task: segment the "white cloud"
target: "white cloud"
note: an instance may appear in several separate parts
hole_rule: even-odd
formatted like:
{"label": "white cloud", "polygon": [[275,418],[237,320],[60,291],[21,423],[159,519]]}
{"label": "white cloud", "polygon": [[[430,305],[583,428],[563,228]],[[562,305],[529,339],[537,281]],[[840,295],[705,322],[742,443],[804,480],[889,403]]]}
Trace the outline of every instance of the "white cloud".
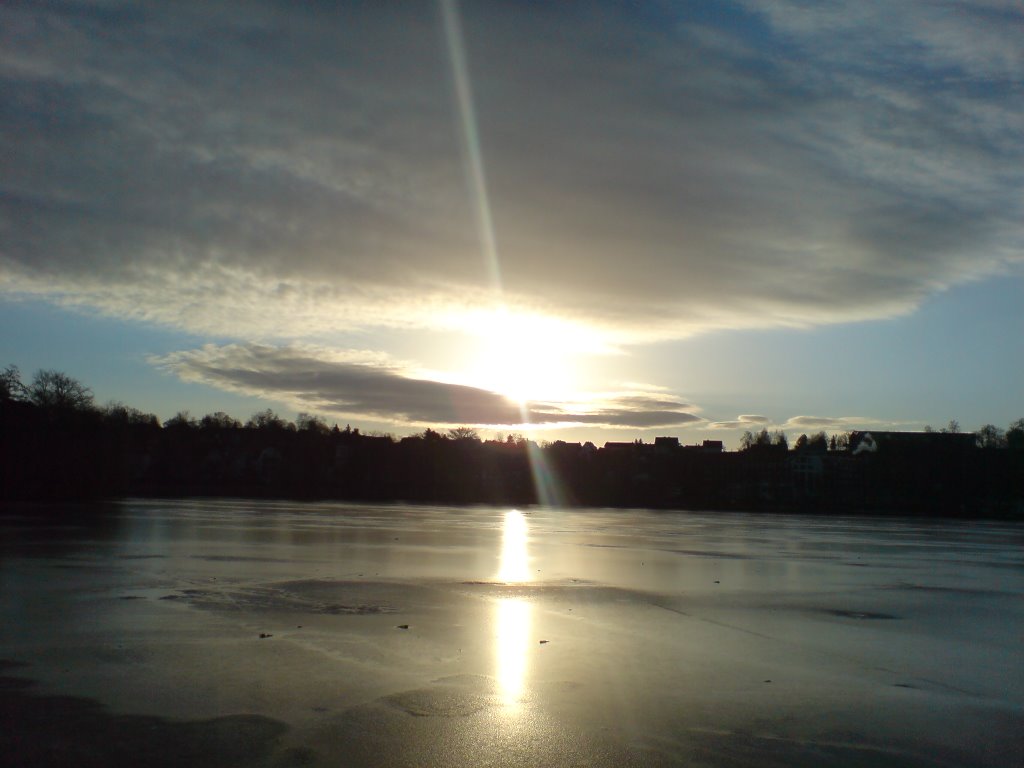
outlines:
{"label": "white cloud", "polygon": [[609,344],[678,337],[713,328],[803,326],[909,313],[929,294],[959,282],[1019,267],[1024,255],[1024,118],[1019,4],[843,3],[821,6],[752,3],[749,16],[698,21],[684,4],[647,9],[466,3],[463,18],[505,294],[493,294],[474,226],[438,13],[431,4],[318,6],[265,4],[7,5],[0,10],[1,137],[7,150],[0,202],[0,290],[219,336],[296,339],[367,327],[455,327],[499,301],[533,314],[555,315],[604,329]]}

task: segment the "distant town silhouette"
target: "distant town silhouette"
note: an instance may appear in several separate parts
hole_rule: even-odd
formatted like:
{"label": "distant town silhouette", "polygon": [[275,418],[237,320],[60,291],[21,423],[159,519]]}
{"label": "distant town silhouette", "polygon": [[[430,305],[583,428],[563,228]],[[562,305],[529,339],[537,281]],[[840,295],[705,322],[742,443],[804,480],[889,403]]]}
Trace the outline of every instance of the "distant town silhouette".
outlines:
{"label": "distant town silhouette", "polygon": [[269,409],[254,414],[245,424],[220,411],[197,419],[182,411],[162,424],[155,416],[115,402],[98,408],[89,387],[58,371],[41,370],[26,384],[15,366],[0,371],[0,501],[90,500],[122,497],[233,496],[421,503],[592,506],[717,510],[792,511],[827,514],[886,514],[971,517],[1024,517],[1024,418],[1004,429],[987,424],[976,432],[962,432],[955,420],[939,431],[908,432],[880,431],[800,435],[791,446],[784,432],[744,433],[739,451],[726,451],[720,440],[685,446],[675,437],[657,437],[654,442],[569,443],[561,440],[540,444],[516,434],[486,441],[471,427],[453,428],[444,433],[431,429],[406,437],[360,433],[359,428],[331,426],[320,416],[301,413],[293,424]]}

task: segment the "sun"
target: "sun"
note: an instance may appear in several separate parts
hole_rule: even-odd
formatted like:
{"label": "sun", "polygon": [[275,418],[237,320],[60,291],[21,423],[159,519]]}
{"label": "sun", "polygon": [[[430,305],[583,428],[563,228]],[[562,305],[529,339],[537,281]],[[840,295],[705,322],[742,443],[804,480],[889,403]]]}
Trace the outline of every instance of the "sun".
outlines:
{"label": "sun", "polygon": [[474,338],[465,368],[465,374],[469,383],[503,395],[520,404],[533,401],[567,401],[577,396],[579,389],[580,356],[594,349],[597,341],[585,330],[558,320],[534,314],[516,313],[504,308],[475,314],[467,330]]}

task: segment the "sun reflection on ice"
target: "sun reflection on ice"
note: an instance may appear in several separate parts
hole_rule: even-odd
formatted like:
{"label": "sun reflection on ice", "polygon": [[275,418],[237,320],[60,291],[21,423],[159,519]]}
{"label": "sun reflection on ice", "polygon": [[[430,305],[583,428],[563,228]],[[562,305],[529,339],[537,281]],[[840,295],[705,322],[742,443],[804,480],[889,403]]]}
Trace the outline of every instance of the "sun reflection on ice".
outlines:
{"label": "sun reflection on ice", "polygon": [[502,536],[502,546],[499,569],[497,576],[499,580],[507,582],[522,582],[530,580],[527,546],[528,528],[525,516],[518,510],[511,510],[505,513]]}
{"label": "sun reflection on ice", "polygon": [[[518,709],[525,686],[532,619],[532,605],[528,600],[518,597],[503,597],[497,600],[495,611],[496,638],[495,647],[496,670],[495,674],[503,704],[508,711]],[[528,549],[528,526],[524,516],[518,509],[505,513],[498,579],[505,582],[525,582],[530,580]]]}
{"label": "sun reflection on ice", "polygon": [[527,652],[530,638],[532,606],[527,601],[517,598],[502,598],[497,602],[496,611],[497,637],[495,651],[497,663],[496,676],[502,701],[506,708],[517,708],[524,690],[527,670]]}

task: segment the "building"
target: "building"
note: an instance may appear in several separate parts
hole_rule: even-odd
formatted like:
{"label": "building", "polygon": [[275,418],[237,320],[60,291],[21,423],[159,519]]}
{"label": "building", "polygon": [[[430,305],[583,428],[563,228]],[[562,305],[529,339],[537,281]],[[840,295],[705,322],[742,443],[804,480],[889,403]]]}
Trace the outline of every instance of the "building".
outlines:
{"label": "building", "polygon": [[970,450],[976,446],[976,436],[972,433],[921,432],[872,431],[855,431],[850,434],[848,451],[855,456],[867,453],[907,452],[930,453],[946,453]]}

